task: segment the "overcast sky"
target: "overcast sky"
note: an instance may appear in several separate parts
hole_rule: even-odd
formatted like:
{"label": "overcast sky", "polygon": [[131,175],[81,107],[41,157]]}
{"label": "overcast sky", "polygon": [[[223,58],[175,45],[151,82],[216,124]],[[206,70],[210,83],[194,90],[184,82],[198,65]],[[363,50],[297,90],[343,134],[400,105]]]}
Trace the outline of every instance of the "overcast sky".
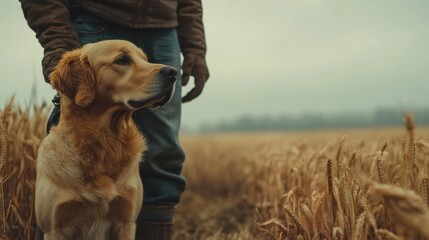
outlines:
{"label": "overcast sky", "polygon": [[[211,76],[202,95],[193,102],[184,105],[183,124],[192,128],[202,123],[213,122],[220,119],[230,119],[244,114],[257,115],[276,115],[318,111],[328,114],[343,111],[369,111],[379,106],[408,107],[420,107],[429,106],[429,26],[429,0],[356,0],[352,1],[336,0],[208,0],[203,2],[208,53],[207,58]],[[37,83],[38,98],[49,101],[54,93],[50,86],[44,83],[41,73],[40,61],[42,57],[42,50],[33,33],[26,25],[18,0],[6,0],[0,4],[0,44],[2,53],[0,59],[0,105],[4,106],[14,92],[21,104],[29,101],[29,95],[33,82]]]}

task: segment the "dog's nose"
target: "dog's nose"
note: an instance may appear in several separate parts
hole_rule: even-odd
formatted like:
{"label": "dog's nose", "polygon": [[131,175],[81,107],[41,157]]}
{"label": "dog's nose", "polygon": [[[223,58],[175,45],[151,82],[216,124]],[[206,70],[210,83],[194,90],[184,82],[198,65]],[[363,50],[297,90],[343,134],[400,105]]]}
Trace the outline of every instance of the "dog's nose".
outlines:
{"label": "dog's nose", "polygon": [[171,81],[171,82],[175,82],[177,73],[177,70],[173,67],[168,66],[161,68],[160,73],[162,76],[167,77],[167,79]]}

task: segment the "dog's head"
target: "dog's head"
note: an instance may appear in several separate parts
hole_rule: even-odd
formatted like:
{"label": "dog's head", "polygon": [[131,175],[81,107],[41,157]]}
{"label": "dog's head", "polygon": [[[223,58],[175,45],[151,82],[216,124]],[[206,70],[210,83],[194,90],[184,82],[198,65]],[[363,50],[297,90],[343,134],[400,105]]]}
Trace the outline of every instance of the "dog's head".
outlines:
{"label": "dog's head", "polygon": [[130,42],[121,40],[107,40],[96,43],[86,44],[83,48],[65,53],[54,71],[50,75],[51,85],[61,94],[69,98],[72,103],[84,108],[89,106],[98,98],[109,101],[116,105],[122,105],[132,110],[145,107],[154,107],[161,106],[167,103],[173,94],[177,72],[176,68],[159,64],[155,64],[149,63],[147,57],[142,50],[138,48]]}

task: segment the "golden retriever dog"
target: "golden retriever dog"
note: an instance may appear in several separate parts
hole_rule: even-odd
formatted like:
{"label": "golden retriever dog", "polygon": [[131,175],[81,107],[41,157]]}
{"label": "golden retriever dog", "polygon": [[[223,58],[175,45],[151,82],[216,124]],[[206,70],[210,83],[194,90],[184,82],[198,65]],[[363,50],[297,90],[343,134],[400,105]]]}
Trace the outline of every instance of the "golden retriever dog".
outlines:
{"label": "golden retriever dog", "polygon": [[123,240],[134,239],[135,231],[135,221],[141,207],[143,190],[139,172],[139,163],[146,145],[144,138],[139,132],[131,117],[134,110],[145,107],[157,107],[166,104],[173,94],[177,72],[175,68],[159,64],[151,64],[142,50],[129,42],[120,40],[109,40],[85,45],[80,49],[65,53],[56,68],[50,76],[52,86],[61,94],[61,117],[58,125],[53,127],[41,144],[37,161],[37,171],[35,209],[37,222],[44,232],[46,240],[83,239],[93,240],[102,239],[118,239]]}

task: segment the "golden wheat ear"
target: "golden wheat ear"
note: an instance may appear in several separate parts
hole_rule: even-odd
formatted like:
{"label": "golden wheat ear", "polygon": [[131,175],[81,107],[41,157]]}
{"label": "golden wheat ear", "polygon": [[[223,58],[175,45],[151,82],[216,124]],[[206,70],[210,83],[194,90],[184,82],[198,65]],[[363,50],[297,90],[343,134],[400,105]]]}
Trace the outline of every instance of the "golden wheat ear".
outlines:
{"label": "golden wheat ear", "polygon": [[59,93],[68,97],[73,100],[78,105],[82,107],[87,107],[92,103],[95,97],[95,74],[90,66],[87,54],[83,53],[81,49],[76,50],[65,53],[53,72],[50,75],[50,80],[52,87],[58,91]]}

